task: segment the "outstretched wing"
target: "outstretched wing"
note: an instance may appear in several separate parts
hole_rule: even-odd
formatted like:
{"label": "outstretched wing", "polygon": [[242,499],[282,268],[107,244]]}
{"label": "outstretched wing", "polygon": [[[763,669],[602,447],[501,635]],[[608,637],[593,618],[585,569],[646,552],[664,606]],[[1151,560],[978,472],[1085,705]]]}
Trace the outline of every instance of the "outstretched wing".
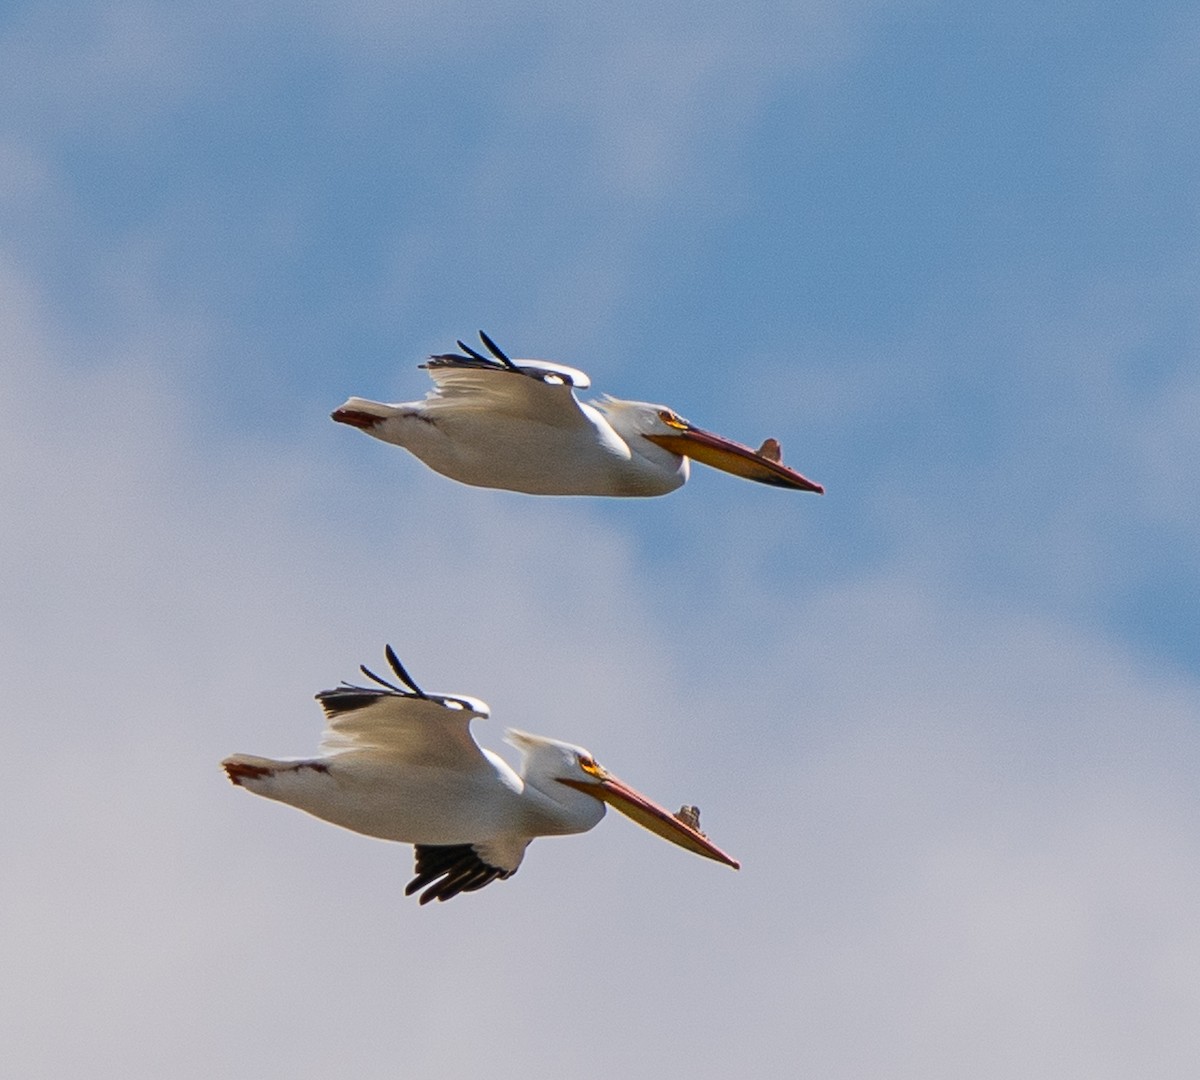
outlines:
{"label": "outstretched wing", "polygon": [[363,750],[388,754],[407,763],[448,767],[464,772],[491,768],[470,731],[470,720],[490,714],[485,703],[472,698],[427,694],[414,684],[389,645],[385,654],[401,685],[390,684],[364,667],[362,672],[379,684],[379,688],[344,685],[315,695],[325,711],[327,723],[321,746],[324,752],[337,754]]}
{"label": "outstretched wing", "polygon": [[460,353],[433,355],[422,367],[428,370],[436,386],[422,405],[426,414],[435,421],[440,410],[459,412],[472,408],[556,427],[582,427],[591,425],[574,395],[574,389],[586,389],[591,382],[582,370],[538,360],[511,360],[482,331],[479,336],[493,356],[487,357],[459,341]]}
{"label": "outstretched wing", "polygon": [[[461,844],[457,845],[415,845],[415,876],[405,889],[405,895],[410,896],[423,889],[419,902],[423,905],[434,900],[444,901],[464,892],[476,891],[496,880],[503,880],[515,873],[520,863],[524,845],[514,859],[496,855],[487,844]],[[509,864],[505,866],[495,866],[493,861]]]}

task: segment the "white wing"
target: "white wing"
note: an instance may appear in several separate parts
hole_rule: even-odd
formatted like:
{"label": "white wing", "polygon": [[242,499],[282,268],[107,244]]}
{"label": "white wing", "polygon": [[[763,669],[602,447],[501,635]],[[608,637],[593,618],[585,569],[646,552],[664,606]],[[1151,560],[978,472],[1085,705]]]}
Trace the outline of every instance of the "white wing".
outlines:
{"label": "white wing", "polygon": [[592,422],[584,413],[574,395],[574,389],[586,389],[591,382],[582,370],[538,360],[510,360],[484,335],[480,335],[499,360],[488,359],[460,342],[463,354],[434,355],[425,365],[436,387],[426,398],[422,408],[435,420],[439,411],[459,413],[472,409],[552,426],[569,428],[592,427]]}
{"label": "white wing", "polygon": [[398,763],[448,768],[463,773],[494,770],[469,731],[472,718],[489,716],[488,705],[474,698],[423,693],[412,681],[389,645],[386,650],[386,657],[403,686],[389,684],[364,667],[362,671],[383,688],[368,688],[346,685],[315,695],[325,711],[327,723],[320,749],[332,755],[369,750],[375,758],[384,754]]}

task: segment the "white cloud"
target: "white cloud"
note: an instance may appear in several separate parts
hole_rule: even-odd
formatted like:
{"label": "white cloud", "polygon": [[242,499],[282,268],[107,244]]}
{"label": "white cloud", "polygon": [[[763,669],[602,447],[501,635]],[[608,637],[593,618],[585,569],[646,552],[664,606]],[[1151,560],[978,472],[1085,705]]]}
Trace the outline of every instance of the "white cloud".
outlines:
{"label": "white cloud", "polygon": [[[13,266],[7,268],[1,350],[22,360],[0,374],[11,414],[0,449],[0,498],[12,508],[0,527],[9,766],[3,792],[4,905],[12,928],[3,989],[8,1062],[24,1075],[170,1076],[363,1074],[586,1076],[599,1058],[620,1076],[793,1076],[798,1068],[828,1076],[1189,1076],[1194,1070],[1197,856],[1194,804],[1196,686],[1141,668],[1113,646],[1032,612],[989,610],[971,596],[896,565],[842,584],[779,572],[773,559],[701,558],[699,546],[666,568],[623,536],[627,514],[704,515],[705,487],[635,509],[473,492],[426,473],[405,456],[299,414],[293,438],[205,435],[181,386],[157,369],[148,346],[91,342],[101,359],[83,365]],[[538,841],[515,879],[430,911],[402,898],[408,851],[356,837],[229,788],[216,765],[225,752],[302,753],[314,744],[320,719],[310,694],[377,660],[383,641],[392,640],[422,683],[489,699],[496,717],[480,733],[494,747],[506,722],[585,742],[618,773],[665,801],[700,801],[712,837],[745,861],[740,875],[685,855],[614,817],[587,837]],[[710,528],[708,542],[748,553],[792,512],[762,490],[762,515],[738,536]],[[185,352],[197,328],[147,308],[161,351]]]}
{"label": "white cloud", "polygon": [[[834,483],[849,457],[811,440],[831,496],[803,503],[703,475],[671,499],[630,506],[523,499],[456,488],[402,455],[328,424],[320,408],[255,428],[256,410],[281,408],[261,374],[221,362],[252,350],[209,304],[186,316],[161,300],[152,269],[167,223],[123,230],[92,264],[105,326],[68,332],[35,281],[43,247],[29,239],[0,266],[0,500],[0,640],[9,754],[0,810],[1,898],[10,932],[0,993],[6,1063],[26,1076],[513,1075],[694,1075],[1191,1077],[1196,1071],[1196,683],[1135,659],[1054,596],[1094,596],[1121,563],[1107,524],[1106,468],[1126,457],[1141,482],[1138,523],[1191,535],[1195,385],[1181,374],[1129,404],[1116,359],[1141,330],[1123,317],[1043,319],[1028,287],[999,307],[1033,309],[997,389],[1025,393],[972,463],[952,462],[916,483],[910,442],[855,494]],[[743,11],[709,23],[668,10],[640,37],[623,33],[619,11],[572,22],[537,4],[524,9],[531,25],[559,18],[515,72],[489,65],[514,8],[354,6],[319,16],[346,28],[333,49],[378,66],[419,63],[492,88],[500,104],[446,224],[407,217],[397,282],[416,283],[448,253],[496,255],[493,204],[555,197],[573,215],[572,188],[545,181],[565,160],[624,207],[573,238],[479,270],[460,295],[503,309],[507,283],[543,321],[539,340],[594,340],[632,278],[633,252],[655,202],[793,76],[830,60],[878,6],[780,13],[787,34]],[[538,841],[515,879],[430,911],[403,899],[408,850],[356,837],[229,788],[216,765],[225,752],[301,753],[314,745],[320,720],[311,693],[377,661],[390,640],[425,686],[485,697],[496,715],[479,733],[493,747],[507,723],[584,742],[621,776],[666,802],[699,801],[712,837],[745,862],[740,875],[672,849],[616,817],[587,837]],[[71,25],[41,14],[35,46],[3,66],[15,105],[0,162],[4,203],[14,224],[41,213],[62,245],[86,242],[54,158],[33,134],[112,124],[118,136],[217,85],[253,48],[221,11],[180,22],[129,4]],[[937,325],[899,361],[845,362],[805,408],[856,433],[905,416],[937,390]],[[856,498],[880,547],[872,569],[821,558],[838,505]],[[790,398],[806,390],[791,353],[759,370],[773,398],[750,406],[772,435],[797,422]],[[215,434],[199,386],[215,371],[235,384],[247,421]],[[1007,560],[1034,584],[1001,596],[977,572]],[[530,154],[537,136],[567,133],[577,142],[548,163]],[[1013,472],[1039,482],[997,507]],[[688,191],[727,190],[719,170]],[[790,458],[807,471],[809,455],[787,437]]]}

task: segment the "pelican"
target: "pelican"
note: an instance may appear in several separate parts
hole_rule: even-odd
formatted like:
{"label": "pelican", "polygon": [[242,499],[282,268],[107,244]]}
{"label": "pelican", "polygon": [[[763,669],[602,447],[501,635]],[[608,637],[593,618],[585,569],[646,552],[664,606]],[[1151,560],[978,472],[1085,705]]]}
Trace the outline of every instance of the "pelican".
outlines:
{"label": "pelican", "polygon": [[231,782],[256,794],[297,807],[317,817],[365,835],[415,845],[415,875],[404,894],[421,893],[419,902],[442,901],[515,874],[528,844],[536,837],[587,832],[603,818],[607,803],[660,836],[688,850],[738,869],[740,864],[711,843],[699,829],[698,809],[686,806],[674,815],[614,777],[583,747],[510,729],[505,737],[521,753],[521,768],[515,772],[499,755],[479,747],[470,730],[471,720],[489,716],[488,705],[472,697],[422,692],[387,645],[385,655],[400,685],[360,668],[377,687],[346,684],[317,694],[327,722],[319,757],[283,760],[237,754],[221,762]]}
{"label": "pelican", "polygon": [[689,479],[689,458],[760,483],[823,494],[823,488],[783,464],[779,441],[767,439],[757,451],[693,425],[665,406],[606,397],[587,403],[577,400],[574,391],[588,388],[591,380],[582,371],[547,361],[509,358],[485,333],[479,332],[490,358],[458,341],[461,353],[433,355],[424,365],[436,385],[423,401],[389,404],[353,397],[331,414],[333,420],[356,427],[381,440],[406,448],[433,470],[465,484],[542,495],[659,496],[675,490]]}

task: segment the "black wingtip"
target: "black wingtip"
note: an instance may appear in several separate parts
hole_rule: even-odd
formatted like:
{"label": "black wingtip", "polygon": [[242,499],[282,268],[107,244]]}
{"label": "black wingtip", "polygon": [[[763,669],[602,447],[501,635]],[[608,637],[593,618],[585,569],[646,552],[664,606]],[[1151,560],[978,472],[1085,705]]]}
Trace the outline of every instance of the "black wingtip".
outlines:
{"label": "black wingtip", "polygon": [[484,364],[491,365],[492,361],[459,339],[456,343],[460,349],[470,357]]}
{"label": "black wingtip", "polygon": [[371,680],[390,691],[406,696],[408,692],[376,674],[364,665],[360,664],[359,666],[361,673]]}
{"label": "black wingtip", "polygon": [[395,692],[393,688],[382,690],[344,685],[333,689],[322,691],[315,695],[315,699],[320,703],[327,716],[331,717],[371,706]]}
{"label": "black wingtip", "polygon": [[517,370],[516,365],[494,342],[484,331],[480,330],[479,335],[486,348],[502,363],[510,370]]}
{"label": "black wingtip", "polygon": [[465,892],[477,891],[494,881],[509,878],[514,871],[506,871],[485,863],[470,844],[454,845],[415,845],[416,876],[406,885],[404,892],[407,897],[420,891],[419,904],[423,906],[435,900],[441,902]]}
{"label": "black wingtip", "polygon": [[388,643],[385,647],[385,655],[393,671],[404,685],[420,698],[427,699],[428,695],[420,689],[405,669],[391,646]]}

